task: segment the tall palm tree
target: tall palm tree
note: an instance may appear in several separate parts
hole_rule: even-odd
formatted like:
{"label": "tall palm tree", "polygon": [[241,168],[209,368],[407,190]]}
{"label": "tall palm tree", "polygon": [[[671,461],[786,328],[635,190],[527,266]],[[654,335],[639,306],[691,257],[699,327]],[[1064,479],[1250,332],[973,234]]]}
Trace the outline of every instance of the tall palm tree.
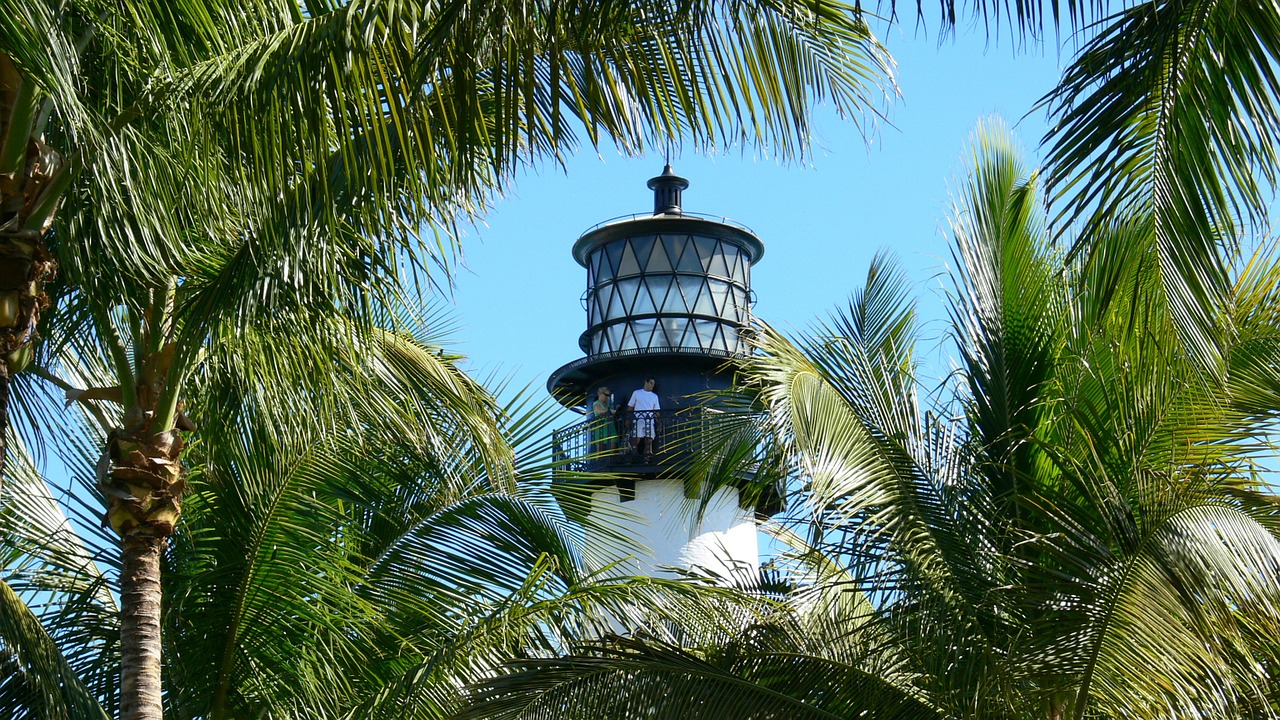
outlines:
{"label": "tall palm tree", "polygon": [[[88,341],[115,380],[104,387],[86,387],[63,377],[73,398],[89,404],[113,403],[102,486],[110,526],[123,538],[124,717],[160,717],[160,552],[182,509],[183,388],[204,366],[226,363],[289,387],[368,347],[376,312],[396,302],[403,288],[400,264],[406,257],[420,278],[433,261],[447,271],[455,250],[448,231],[454,219],[480,210],[519,164],[568,151],[581,131],[593,144],[608,140],[636,152],[654,139],[688,135],[702,147],[754,140],[785,156],[805,150],[808,109],[818,95],[851,112],[875,107],[890,66],[856,9],[839,3],[669,4],[638,2],[530,5],[523,3],[229,3],[212,0],[172,12],[169,4],[132,4],[125,12],[89,3],[19,3],[0,25],[0,53],[5,59],[3,134],[25,148],[55,147],[69,160],[56,166],[24,163],[7,198],[37,191],[38,207],[15,216],[29,239],[46,239],[61,276],[58,316],[44,331],[62,347]],[[12,366],[25,362],[41,288],[23,280],[10,344],[26,346]],[[51,267],[37,248],[33,270],[41,281]],[[58,199],[52,237],[39,235]],[[44,361],[39,375],[51,380],[57,362]],[[341,328],[330,321],[337,315],[354,320]]]}
{"label": "tall palm tree", "polygon": [[[826,575],[827,592],[846,592],[874,609],[839,621],[847,640],[868,649],[826,664],[810,649],[783,655],[808,681],[778,672],[779,653],[769,646],[727,665],[679,652],[637,641],[624,652],[600,649],[515,664],[515,674],[481,684],[482,710],[500,718],[536,717],[547,708],[598,697],[596,717],[628,717],[628,708],[661,701],[666,717],[702,717],[705,707],[731,708],[734,717],[825,717],[899,713],[904,717],[1270,717],[1276,713],[1274,632],[1280,625],[1280,503],[1265,489],[1262,471],[1280,410],[1280,312],[1280,263],[1272,250],[1235,267],[1226,305],[1214,309],[1235,332],[1223,342],[1227,373],[1209,377],[1176,334],[1156,256],[1132,235],[1155,232],[1153,219],[1139,215],[1108,227],[1092,261],[1066,261],[1050,238],[1035,175],[1026,172],[1004,130],[983,126],[976,135],[973,166],[959,191],[952,219],[956,264],[950,311],[958,365],[947,395],[929,396],[916,374],[914,312],[904,279],[879,259],[849,309],[795,344],[766,328],[743,372],[768,408],[768,434],[784,457],[794,458],[805,482],[793,500],[802,517],[798,530],[840,573]],[[672,679],[662,695],[640,679]],[[885,668],[877,684],[862,680],[868,667]]]}

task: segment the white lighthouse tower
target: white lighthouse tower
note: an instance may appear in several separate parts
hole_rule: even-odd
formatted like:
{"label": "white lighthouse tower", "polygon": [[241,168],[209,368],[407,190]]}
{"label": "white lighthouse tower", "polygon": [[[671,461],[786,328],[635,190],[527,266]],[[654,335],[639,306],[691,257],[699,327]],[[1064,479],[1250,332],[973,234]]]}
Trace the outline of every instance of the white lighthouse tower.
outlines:
{"label": "white lighthouse tower", "polygon": [[[557,369],[548,380],[548,389],[561,403],[584,413],[587,419],[555,433],[555,451],[563,467],[558,482],[586,482],[591,490],[591,512],[624,526],[644,547],[628,547],[619,571],[652,576],[667,574],[668,568],[726,577],[755,578],[760,568],[755,517],[763,509],[746,502],[739,487],[722,487],[709,499],[700,496],[703,485],[690,475],[700,441],[730,414],[707,399],[709,391],[725,389],[732,383],[725,362],[748,351],[740,332],[750,324],[750,272],[765,248],[750,229],[726,220],[687,213],[682,209],[682,192],[690,184],[667,167],[647,184],[654,192],[654,212],[603,222],[584,233],[573,246],[573,256],[587,271],[587,326],[578,343],[586,356]],[[634,411],[597,416],[594,405],[601,387],[610,391],[611,406],[627,406],[650,381],[660,409],[650,410],[643,396],[637,396]],[[607,473],[607,480],[590,478],[590,473]]]}

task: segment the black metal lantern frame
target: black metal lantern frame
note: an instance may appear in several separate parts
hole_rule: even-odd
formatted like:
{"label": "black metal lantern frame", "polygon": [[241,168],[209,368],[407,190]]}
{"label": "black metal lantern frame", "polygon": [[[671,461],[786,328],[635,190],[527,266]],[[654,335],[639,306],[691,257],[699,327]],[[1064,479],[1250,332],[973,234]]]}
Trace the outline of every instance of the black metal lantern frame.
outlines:
{"label": "black metal lantern frame", "polygon": [[738,243],[728,239],[686,232],[626,236],[594,247],[587,257],[588,287],[585,297],[589,323],[578,344],[590,355],[635,350],[663,350],[682,349],[735,354],[743,350],[737,329],[750,323],[750,257]]}

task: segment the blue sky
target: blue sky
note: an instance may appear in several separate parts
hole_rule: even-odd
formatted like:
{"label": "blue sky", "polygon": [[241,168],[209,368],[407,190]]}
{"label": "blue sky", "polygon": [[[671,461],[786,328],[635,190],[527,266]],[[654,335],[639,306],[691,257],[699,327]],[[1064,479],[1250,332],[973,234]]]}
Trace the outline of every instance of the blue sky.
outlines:
{"label": "blue sky", "polygon": [[[753,270],[754,314],[782,329],[802,329],[848,300],[877,251],[890,249],[916,283],[927,328],[935,336],[942,332],[941,274],[950,258],[944,229],[952,179],[964,168],[963,151],[977,121],[998,114],[1013,126],[1033,163],[1046,125],[1043,112],[1027,116],[1037,99],[1054,86],[1063,61],[1053,48],[1015,51],[1009,42],[989,43],[980,27],[943,43],[907,28],[881,34],[898,64],[900,96],[874,134],[864,139],[854,123],[838,119],[828,106],[819,112],[815,151],[806,164],[783,166],[749,148],[710,158],[685,152],[671,159],[676,172],[692,182],[683,199],[687,211],[727,216],[752,228],[765,244],[767,252]],[[663,169],[661,153],[632,160],[604,146],[598,153],[587,147],[569,158],[566,171],[551,165],[525,173],[490,215],[464,239],[465,267],[459,272],[453,310],[460,329],[451,336],[454,347],[470,357],[470,367],[479,378],[496,374],[518,386],[541,386],[553,369],[582,355],[576,344],[587,318],[580,302],[587,275],[569,254],[574,240],[591,225],[619,215],[652,211],[652,196],[644,183]]]}

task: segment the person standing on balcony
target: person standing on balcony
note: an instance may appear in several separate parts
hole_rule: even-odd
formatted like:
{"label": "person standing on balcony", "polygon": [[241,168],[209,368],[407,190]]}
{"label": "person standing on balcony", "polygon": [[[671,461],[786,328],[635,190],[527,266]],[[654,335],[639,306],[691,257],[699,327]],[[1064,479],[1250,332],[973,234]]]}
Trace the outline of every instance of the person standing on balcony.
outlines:
{"label": "person standing on balcony", "polygon": [[610,399],[612,392],[606,385],[597,389],[596,397],[592,405],[592,413],[593,423],[591,427],[592,452],[599,453],[611,449],[611,439],[613,435],[611,426],[612,410]]}
{"label": "person standing on balcony", "polygon": [[635,415],[635,424],[634,435],[636,452],[644,455],[647,460],[652,458],[656,426],[656,415],[660,408],[659,397],[654,391],[656,384],[656,378],[650,377],[645,380],[644,387],[633,392],[628,402],[628,410]]}

